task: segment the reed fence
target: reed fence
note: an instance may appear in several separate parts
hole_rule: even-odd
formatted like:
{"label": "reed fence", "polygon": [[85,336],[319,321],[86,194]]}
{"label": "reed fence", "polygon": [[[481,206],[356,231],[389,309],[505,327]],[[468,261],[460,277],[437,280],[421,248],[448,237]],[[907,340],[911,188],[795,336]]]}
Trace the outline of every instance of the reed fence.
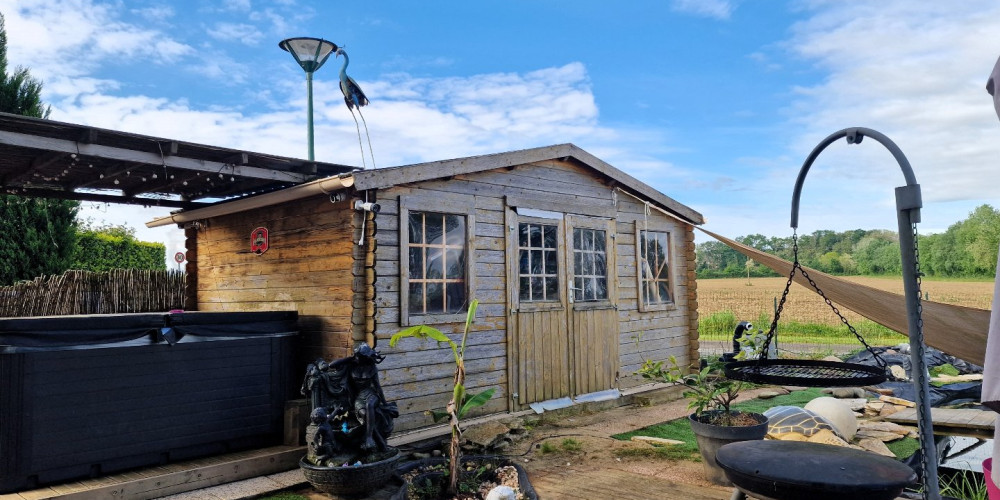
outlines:
{"label": "reed fence", "polygon": [[185,289],[185,276],[183,272],[174,270],[141,270],[120,269],[100,272],[70,270],[60,275],[46,276],[0,288],[0,317],[21,317],[84,314],[111,314],[168,311],[183,308]]}

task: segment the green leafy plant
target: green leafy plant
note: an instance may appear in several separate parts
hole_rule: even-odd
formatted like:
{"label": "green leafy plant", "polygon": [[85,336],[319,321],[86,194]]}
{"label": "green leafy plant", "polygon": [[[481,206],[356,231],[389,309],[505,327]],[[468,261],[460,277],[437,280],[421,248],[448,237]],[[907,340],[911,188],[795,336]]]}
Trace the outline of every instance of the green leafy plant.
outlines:
{"label": "green leafy plant", "polygon": [[689,399],[688,408],[693,409],[696,415],[700,416],[709,410],[721,410],[720,414],[712,423],[719,425],[730,426],[735,424],[735,418],[731,405],[745,385],[744,382],[726,378],[723,373],[723,363],[717,360],[709,362],[707,366],[699,370],[689,371],[688,367],[679,365],[675,357],[670,355],[667,362],[646,360],[637,373],[644,378],[668,383],[683,384],[686,389],[682,395]]}
{"label": "green leafy plant", "polygon": [[474,321],[478,304],[478,300],[472,300],[469,306],[464,329],[460,344],[457,344],[441,331],[425,325],[418,325],[403,330],[393,335],[390,340],[390,346],[395,347],[401,339],[410,337],[430,339],[450,346],[456,366],[451,398],[444,411],[434,411],[430,412],[435,421],[450,418],[451,434],[449,480],[448,494],[454,495],[458,491],[459,467],[461,460],[461,433],[460,420],[471,410],[485,405],[493,396],[496,388],[490,388],[476,394],[470,395],[466,393],[464,357],[470,328]]}

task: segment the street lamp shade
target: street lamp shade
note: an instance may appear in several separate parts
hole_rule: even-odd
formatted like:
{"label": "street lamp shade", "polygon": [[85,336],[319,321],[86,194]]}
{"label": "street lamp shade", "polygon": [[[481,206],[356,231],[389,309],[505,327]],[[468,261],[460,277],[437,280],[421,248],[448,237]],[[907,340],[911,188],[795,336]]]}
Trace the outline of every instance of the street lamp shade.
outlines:
{"label": "street lamp shade", "polygon": [[284,50],[292,54],[296,61],[303,69],[307,73],[312,73],[316,71],[325,63],[329,56],[338,49],[337,45],[333,43],[319,38],[307,37],[299,37],[286,39],[279,42],[279,47]]}

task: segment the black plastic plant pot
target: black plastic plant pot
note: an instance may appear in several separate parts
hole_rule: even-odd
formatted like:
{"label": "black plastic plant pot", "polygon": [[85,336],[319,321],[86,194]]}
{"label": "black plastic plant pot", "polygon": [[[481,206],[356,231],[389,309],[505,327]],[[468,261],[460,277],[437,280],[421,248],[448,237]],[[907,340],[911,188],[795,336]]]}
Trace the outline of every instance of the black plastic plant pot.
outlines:
{"label": "black plastic plant pot", "polygon": [[[725,472],[716,461],[716,453],[724,445],[737,442],[763,439],[767,432],[768,426],[767,417],[759,413],[748,413],[759,423],[748,426],[724,426],[705,423],[713,416],[719,414],[723,410],[714,410],[695,414],[690,414],[689,419],[692,430],[695,434],[702,459],[703,467],[707,479],[714,484],[725,486],[732,486],[732,482],[727,478]],[[734,414],[741,414],[735,410]]]}

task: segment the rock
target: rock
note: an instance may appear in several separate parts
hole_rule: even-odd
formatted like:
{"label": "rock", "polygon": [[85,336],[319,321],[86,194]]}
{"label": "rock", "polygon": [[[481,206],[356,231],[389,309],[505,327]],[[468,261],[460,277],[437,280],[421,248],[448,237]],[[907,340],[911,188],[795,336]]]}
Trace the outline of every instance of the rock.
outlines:
{"label": "rock", "polygon": [[886,388],[870,386],[866,386],[864,389],[867,391],[873,392],[882,395],[887,395],[892,396],[894,393],[891,388]]}
{"label": "rock", "polygon": [[512,488],[505,485],[501,485],[490,490],[486,497],[486,500],[516,500],[517,496],[516,491]]}
{"label": "rock", "polygon": [[434,457],[439,457],[443,455],[443,452],[439,449],[434,449],[433,451],[432,449],[431,455]]}
{"label": "rock", "polygon": [[841,400],[831,397],[820,397],[812,400],[806,404],[804,408],[821,416],[831,423],[836,430],[838,435],[842,437],[845,441],[851,441],[858,429],[858,422],[850,407]]}
{"label": "rock", "polygon": [[890,432],[898,434],[901,436],[906,436],[912,429],[892,422],[882,421],[864,421],[859,424],[859,432],[864,431],[873,431]]}
{"label": "rock", "polygon": [[877,439],[883,442],[891,442],[900,439],[904,436],[893,432],[866,429],[859,429],[856,435],[860,440],[869,439]]}
{"label": "rock", "polygon": [[885,404],[879,412],[879,416],[883,417],[891,415],[900,411],[900,410],[904,408],[900,406]]}
{"label": "rock", "polygon": [[903,380],[901,381],[909,380],[906,374],[905,369],[898,365],[890,365],[890,372],[895,379],[899,380]]}
{"label": "rock", "polygon": [[879,397],[879,400],[896,405],[899,405],[911,408],[915,407],[915,403],[904,399],[884,395]]}
{"label": "rock", "polygon": [[491,446],[500,438],[506,436],[509,430],[507,426],[496,421],[482,423],[464,430],[462,436],[466,442],[474,445],[474,447],[486,448]]}
{"label": "rock", "polygon": [[760,399],[771,399],[780,395],[782,394],[776,391],[764,391],[759,393],[758,393],[757,397]]}
{"label": "rock", "polygon": [[867,403],[864,409],[865,416],[875,416],[879,415],[881,411],[888,404],[881,401],[872,401]]}
{"label": "rock", "polygon": [[893,458],[895,458],[895,456],[882,441],[872,438],[863,438],[858,443],[860,447],[868,451],[881,455]]}
{"label": "rock", "polygon": [[843,360],[836,356],[832,355],[828,355],[821,359],[821,361],[836,362],[843,362]]}
{"label": "rock", "polygon": [[837,387],[831,388],[823,389],[822,393],[830,394],[832,397],[840,399],[857,398],[865,398],[867,395],[864,389],[857,387]]}
{"label": "rock", "polygon": [[633,436],[629,439],[632,441],[639,441],[648,442],[653,444],[666,445],[678,445],[685,444],[684,441],[669,439],[646,436]]}
{"label": "rock", "polygon": [[845,404],[854,412],[859,412],[863,411],[864,407],[868,402],[868,398],[848,398],[844,399],[838,400]]}
{"label": "rock", "polygon": [[429,458],[431,455],[428,453],[417,452],[413,452],[411,455],[412,458],[418,460]]}

